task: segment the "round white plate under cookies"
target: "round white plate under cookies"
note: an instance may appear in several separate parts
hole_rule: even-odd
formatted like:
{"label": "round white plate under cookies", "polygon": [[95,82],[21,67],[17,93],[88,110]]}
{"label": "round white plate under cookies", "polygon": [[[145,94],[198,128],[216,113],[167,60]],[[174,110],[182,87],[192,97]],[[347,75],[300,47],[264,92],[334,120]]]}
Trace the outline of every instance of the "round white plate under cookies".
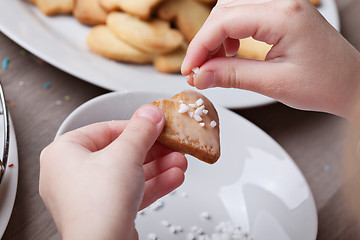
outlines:
{"label": "round white plate under cookies", "polygon": [[[313,197],[307,182],[294,162],[282,147],[263,131],[247,120],[227,109],[216,105],[220,120],[221,158],[212,166],[187,155],[189,165],[187,170],[184,184],[175,191],[160,199],[139,213],[136,220],[136,225],[140,239],[177,240],[224,239],[231,240],[240,239],[267,240],[271,239],[282,240],[315,240],[317,233],[317,213]],[[138,107],[160,98],[169,98],[173,96],[168,93],[157,93],[145,91],[114,92],[103,95],[86,102],[69,115],[58,130],[57,136],[85,125],[100,121],[129,119]]]}
{"label": "round white plate under cookies", "polygon": [[[142,90],[165,91],[170,93],[179,89],[191,88],[186,82],[185,77],[179,74],[166,74],[157,72],[151,65],[139,65],[120,63],[102,57],[92,53],[89,49],[86,43],[86,39],[90,31],[90,27],[80,24],[73,16],[58,16],[50,17],[46,16],[37,8],[32,4],[25,0],[2,0],[0,3],[0,30],[6,35],[14,41],[30,52],[56,67],[83,80],[106,89],[115,91],[120,90],[138,91]],[[246,108],[265,105],[276,102],[275,100],[260,94],[248,91],[233,89],[214,88],[205,90],[206,94],[215,104],[229,108]],[[335,0],[322,0],[319,9],[320,12],[338,31],[340,27],[338,14]]]}

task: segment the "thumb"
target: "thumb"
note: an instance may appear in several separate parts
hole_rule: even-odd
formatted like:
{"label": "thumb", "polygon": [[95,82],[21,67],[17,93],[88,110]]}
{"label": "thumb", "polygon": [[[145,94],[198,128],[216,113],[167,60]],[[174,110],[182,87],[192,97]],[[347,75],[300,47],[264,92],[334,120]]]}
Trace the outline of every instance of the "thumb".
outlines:
{"label": "thumb", "polygon": [[136,111],[132,117],[124,130],[120,136],[108,146],[108,151],[114,151],[115,156],[121,153],[125,156],[131,157],[136,164],[142,165],[145,158],[148,152],[152,146],[156,141],[162,130],[164,125],[164,117],[163,113],[160,108],[151,104],[147,104],[142,106]]}
{"label": "thumb", "polygon": [[269,95],[268,91],[272,89],[276,80],[280,78],[279,73],[284,72],[284,67],[281,72],[276,70],[283,64],[274,62],[248,59],[244,59],[236,57],[230,58],[223,57],[221,58],[214,58],[204,63],[200,68],[199,72],[193,76],[193,79],[188,79],[189,84],[194,86],[199,89],[203,89],[215,87],[231,88],[235,88],[254,91],[265,95]]}

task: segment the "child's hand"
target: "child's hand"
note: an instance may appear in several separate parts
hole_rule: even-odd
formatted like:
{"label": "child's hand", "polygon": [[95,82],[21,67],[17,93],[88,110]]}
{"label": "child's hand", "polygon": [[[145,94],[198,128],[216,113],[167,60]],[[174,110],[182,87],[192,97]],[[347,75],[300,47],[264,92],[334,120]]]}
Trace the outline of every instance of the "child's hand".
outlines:
{"label": "child's hand", "polygon": [[[323,111],[347,117],[351,107],[357,97],[357,91],[360,79],[360,55],[322,16],[307,0],[219,0],[204,25],[190,44],[182,66],[182,73],[186,76],[190,74],[193,68],[200,67],[200,72],[193,77],[188,77],[188,83],[200,89],[213,87],[238,88],[254,91],[271,97],[293,107],[303,109]],[[239,45],[238,39],[249,37],[274,45],[264,61],[224,57],[232,56],[237,52]]]}
{"label": "child's hand", "polygon": [[134,224],[137,212],[176,188],[184,181],[184,173],[187,167],[187,162],[183,154],[171,150],[156,142],[163,128],[164,122],[164,116],[160,109],[152,105],[146,105],[138,109],[130,121],[115,121],[93,124],[62,135],[42,151],[40,159],[41,166],[40,177],[40,194],[53,217],[63,239],[137,239],[137,234]]}

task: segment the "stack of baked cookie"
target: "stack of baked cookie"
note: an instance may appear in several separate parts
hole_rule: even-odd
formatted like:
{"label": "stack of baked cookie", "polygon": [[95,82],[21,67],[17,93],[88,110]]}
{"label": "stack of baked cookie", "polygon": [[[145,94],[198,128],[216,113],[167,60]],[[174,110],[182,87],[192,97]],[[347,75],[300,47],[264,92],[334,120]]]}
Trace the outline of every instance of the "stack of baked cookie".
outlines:
{"label": "stack of baked cookie", "polygon": [[[87,39],[87,43],[91,51],[104,57],[118,61],[139,64],[153,64],[158,71],[168,73],[179,73],[180,69],[188,44],[204,23],[217,0],[28,0],[36,5],[45,15],[71,14],[80,22],[92,27]],[[241,41],[238,56],[263,60],[272,46],[248,38]],[[309,0],[315,5],[319,5],[321,0]]]}

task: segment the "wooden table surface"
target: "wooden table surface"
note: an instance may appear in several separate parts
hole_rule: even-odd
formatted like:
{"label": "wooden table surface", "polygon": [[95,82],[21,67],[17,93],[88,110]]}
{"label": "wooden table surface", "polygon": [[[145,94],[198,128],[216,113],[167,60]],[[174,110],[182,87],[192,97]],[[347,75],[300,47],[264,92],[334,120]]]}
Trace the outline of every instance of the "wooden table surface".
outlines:
{"label": "wooden table surface", "polygon": [[[17,194],[12,216],[2,239],[10,240],[34,239],[39,240],[60,239],[55,226],[38,193],[39,163],[39,156],[42,149],[52,141],[58,128],[65,118],[76,108],[83,103],[92,98],[108,92],[108,90],[97,87],[70,75],[44,62],[39,61],[33,54],[20,55],[22,48],[0,32],[0,58],[1,62],[7,56],[10,60],[8,70],[0,69],[0,77],[6,91],[10,113],[12,117],[16,133],[19,158],[19,173]],[[278,142],[291,156],[302,171],[309,184],[314,196],[318,212],[319,221],[318,240],[347,239],[360,239],[356,234],[354,221],[347,212],[347,204],[342,193],[343,185],[341,178],[342,150],[347,122],[341,118],[327,114],[295,110],[278,103],[250,109],[235,110],[237,113],[253,122]],[[342,34],[360,51],[360,0],[338,0]],[[50,89],[43,88],[46,83],[51,83]]]}

